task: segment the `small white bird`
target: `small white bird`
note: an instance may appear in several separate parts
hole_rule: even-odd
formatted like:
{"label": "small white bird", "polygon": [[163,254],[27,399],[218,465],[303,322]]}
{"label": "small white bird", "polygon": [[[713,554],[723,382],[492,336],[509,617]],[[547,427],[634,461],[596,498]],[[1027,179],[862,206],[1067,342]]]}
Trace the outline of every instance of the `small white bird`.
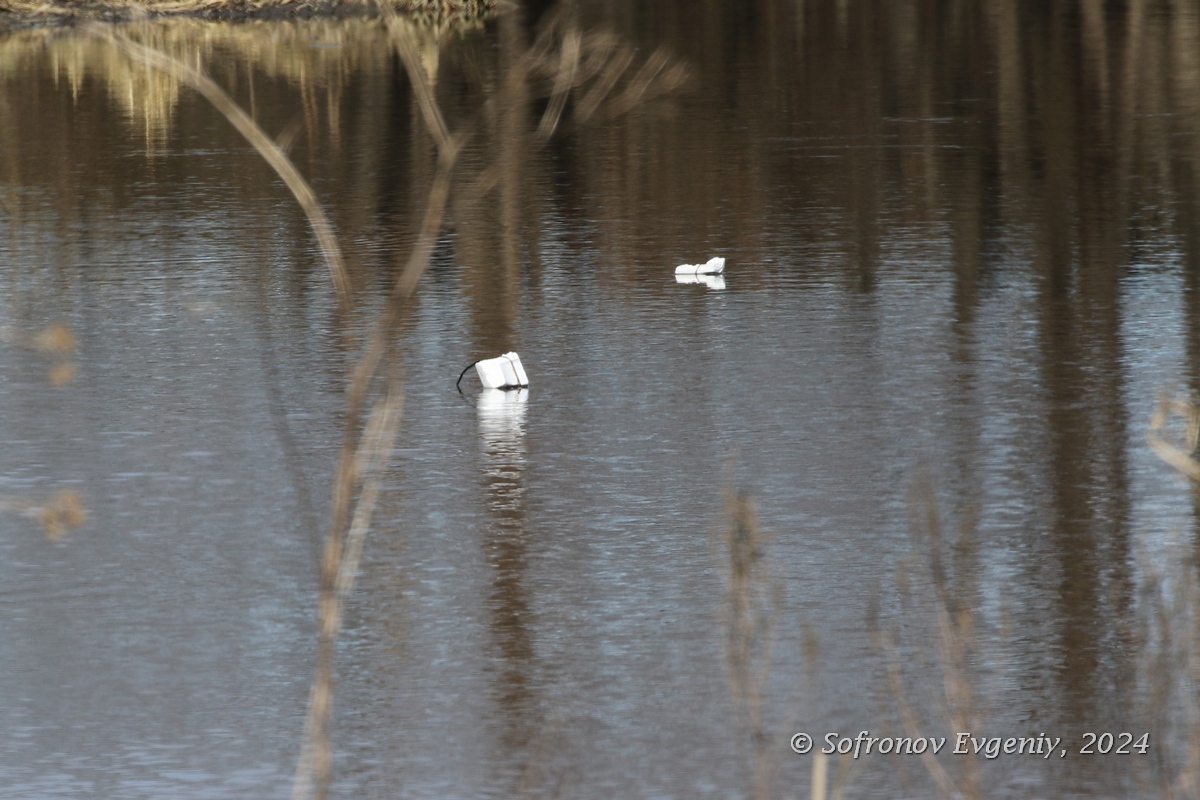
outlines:
{"label": "small white bird", "polygon": [[678,266],[675,271],[675,275],[702,274],[718,274],[723,273],[725,266],[725,259],[722,257],[714,257],[704,264],[686,264]]}

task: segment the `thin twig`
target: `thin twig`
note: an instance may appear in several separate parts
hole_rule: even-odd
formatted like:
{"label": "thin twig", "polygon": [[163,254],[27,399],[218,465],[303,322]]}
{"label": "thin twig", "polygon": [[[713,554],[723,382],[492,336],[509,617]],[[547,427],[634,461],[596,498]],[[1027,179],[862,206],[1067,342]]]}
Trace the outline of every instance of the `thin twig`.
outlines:
{"label": "thin twig", "polygon": [[[884,633],[885,651],[888,657],[888,672],[889,684],[900,713],[902,723],[906,733],[915,740],[922,737],[917,715],[908,701],[903,674],[897,649],[889,636]],[[962,796],[954,782],[933,754],[927,751],[920,754],[921,761],[945,797],[956,798]]]}
{"label": "thin twig", "polygon": [[670,57],[664,48],[659,48],[646,60],[636,76],[631,81],[622,94],[611,101],[608,114],[615,117],[628,112],[640,102],[654,80],[670,62]]}
{"label": "thin twig", "polygon": [[573,27],[565,34],[562,45],[559,64],[556,73],[555,83],[550,102],[538,126],[538,135],[544,139],[550,137],[557,127],[569,93],[574,83],[580,60],[580,34]]}
{"label": "thin twig", "polygon": [[590,118],[613,88],[617,82],[633,61],[635,56],[632,49],[625,45],[617,51],[616,55],[611,58],[596,82],[574,109],[577,121],[583,122]]}

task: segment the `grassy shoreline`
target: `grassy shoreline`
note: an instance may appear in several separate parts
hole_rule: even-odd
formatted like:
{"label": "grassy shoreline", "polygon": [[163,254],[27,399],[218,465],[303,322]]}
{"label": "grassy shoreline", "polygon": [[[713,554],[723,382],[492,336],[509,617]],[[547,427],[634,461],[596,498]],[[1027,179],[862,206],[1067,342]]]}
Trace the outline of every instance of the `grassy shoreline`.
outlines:
{"label": "grassy shoreline", "polygon": [[253,20],[331,18],[401,13],[439,23],[452,22],[478,22],[490,17],[499,7],[501,0],[0,0],[0,31],[22,28],[49,26],[68,26],[91,21],[120,22],[177,17],[219,20]]}

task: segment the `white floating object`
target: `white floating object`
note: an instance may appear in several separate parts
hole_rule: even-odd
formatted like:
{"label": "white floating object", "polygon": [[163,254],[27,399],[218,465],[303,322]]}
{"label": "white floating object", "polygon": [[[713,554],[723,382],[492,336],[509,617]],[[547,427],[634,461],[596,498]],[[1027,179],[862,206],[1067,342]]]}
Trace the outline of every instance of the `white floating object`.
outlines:
{"label": "white floating object", "polygon": [[709,289],[718,290],[724,290],[726,287],[724,276],[720,274],[678,274],[674,277],[679,284],[705,284]]}
{"label": "white floating object", "polygon": [[509,352],[499,357],[478,361],[475,365],[478,375],[483,386],[489,389],[511,389],[528,387],[528,380],[517,352]]}
{"label": "white floating object", "polygon": [[714,257],[704,264],[686,264],[678,266],[675,271],[675,275],[706,274],[716,274],[723,273],[725,266],[725,259],[722,257]]}

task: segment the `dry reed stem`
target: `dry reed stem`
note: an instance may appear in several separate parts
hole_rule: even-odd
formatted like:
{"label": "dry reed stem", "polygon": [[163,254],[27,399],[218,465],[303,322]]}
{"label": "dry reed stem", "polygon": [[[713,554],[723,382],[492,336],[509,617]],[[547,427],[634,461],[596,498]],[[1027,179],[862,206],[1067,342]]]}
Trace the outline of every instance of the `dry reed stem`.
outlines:
{"label": "dry reed stem", "polygon": [[47,375],[52,385],[61,387],[73,381],[78,371],[78,365],[66,357],[76,350],[75,338],[69,327],[62,323],[54,323],[37,333],[29,333],[11,325],[0,326],[0,341],[27,348],[55,359],[48,369]]}
{"label": "dry reed stem", "polygon": [[608,62],[598,79],[576,107],[575,114],[577,120],[583,122],[590,118],[596,111],[634,60],[634,51],[626,45],[622,45]]}
{"label": "dry reed stem", "polygon": [[379,475],[383,472],[394,446],[403,404],[403,393],[398,381],[393,381],[386,397],[378,401],[368,419],[360,441],[349,458],[350,468],[340,471],[335,493],[354,505],[353,517],[344,536],[333,530],[326,540],[318,615],[318,664],[308,703],[301,754],[298,760],[291,797],[300,800],[312,796],[314,789],[318,798],[326,797],[332,775],[332,721],[335,648],[345,602],[353,586],[365,539],[380,488]]}
{"label": "dry reed stem", "polygon": [[[937,627],[937,651],[950,730],[965,731],[976,729],[975,691],[969,663],[970,655],[975,648],[974,620],[969,599],[963,586],[956,585],[951,592],[951,576],[943,555],[943,527],[932,480],[928,475],[922,475],[914,483],[909,496],[910,523],[913,534],[925,543],[936,607],[934,611]],[[908,698],[898,645],[893,635],[878,630],[874,621],[870,626],[876,629],[886,660],[889,687],[899,711],[902,725],[908,735],[915,738],[921,736],[919,719]],[[920,755],[921,762],[943,796],[973,800],[983,797],[982,776],[977,759],[969,755],[962,763],[965,783],[959,786],[932,753],[927,752]],[[975,517],[971,517],[961,530],[957,547],[956,581],[961,581],[969,570],[974,552],[974,533]]]}
{"label": "dry reed stem", "polygon": [[810,793],[811,800],[825,800],[827,793],[827,777],[828,757],[821,749],[813,754],[813,762]]}
{"label": "dry reed stem", "polygon": [[627,112],[641,102],[654,81],[657,77],[669,63],[670,57],[664,48],[659,48],[648,58],[622,94],[611,101],[609,114],[614,117]]}
{"label": "dry reed stem", "polygon": [[572,27],[564,36],[550,102],[538,126],[537,133],[543,139],[549,138],[557,127],[566,103],[568,94],[573,86],[579,66],[581,46],[581,37],[578,31]]}
{"label": "dry reed stem", "polygon": [[[423,114],[431,134],[439,144],[437,168],[426,205],[420,233],[401,273],[395,283],[387,306],[354,368],[347,391],[348,418],[347,433],[343,446],[342,464],[349,465],[352,459],[354,435],[353,424],[364,397],[388,347],[389,337],[399,319],[403,303],[412,296],[430,260],[443,223],[450,190],[453,170],[466,138],[465,134],[451,135],[445,131],[444,122],[418,58],[412,58],[415,48],[405,57],[402,47],[401,55],[417,95],[424,96],[431,105]],[[335,503],[335,519],[340,518],[346,510]]]}
{"label": "dry reed stem", "polygon": [[[438,167],[426,207],[421,234],[395,284],[388,303],[352,373],[347,392],[347,419],[334,489],[334,509],[322,569],[322,589],[319,613],[318,671],[310,697],[304,744],[293,784],[292,800],[306,800],[315,788],[318,800],[326,798],[332,775],[331,731],[333,696],[333,672],[336,637],[341,621],[342,596],[350,589],[379,485],[361,478],[370,468],[370,452],[390,452],[390,443],[384,448],[369,445],[387,430],[393,438],[400,410],[377,405],[360,439],[357,435],[361,404],[386,353],[404,301],[410,297],[428,265],[448,203],[451,173],[466,136],[449,134],[408,30],[397,37],[400,53],[422,109],[425,122],[438,145]],[[399,383],[395,383],[389,397],[400,398]],[[352,518],[350,514],[357,493],[358,502]]]}
{"label": "dry reed stem", "polygon": [[318,202],[310,186],[284,152],[224,90],[203,72],[164,53],[136,42],[123,34],[99,23],[88,23],[86,27],[93,35],[107,39],[135,59],[170,74],[203,95],[235,127],[285,183],[305,213],[316,237],[343,309],[351,307],[352,287],[332,225]]}
{"label": "dry reed stem", "polygon": [[[974,729],[973,708],[974,702],[972,685],[967,666],[968,652],[972,643],[973,620],[969,609],[950,594],[948,572],[942,555],[943,543],[941,518],[932,482],[926,474],[915,484],[911,504],[924,509],[923,522],[918,521],[916,530],[927,535],[933,586],[937,602],[938,650],[943,686],[951,730],[966,731]],[[963,794],[970,799],[982,796],[978,761],[969,756],[963,763],[966,774],[966,787]]]}
{"label": "dry reed stem", "polygon": [[581,56],[572,86],[580,86],[599,74],[608,63],[611,56],[619,44],[619,40],[613,32],[605,31],[588,34],[581,39]]}
{"label": "dry reed stem", "polygon": [[774,618],[778,604],[778,596],[764,557],[765,536],[759,525],[753,499],[744,493],[725,489],[725,524],[721,527],[719,544],[727,559],[726,586],[723,620],[725,629],[727,674],[735,709],[750,741],[750,763],[754,797],[758,800],[769,800],[773,780],[779,764],[779,756],[774,752],[775,738],[770,735],[765,717],[766,698],[774,643]]}
{"label": "dry reed stem", "polygon": [[[1173,597],[1163,597],[1163,580],[1153,567],[1147,569],[1158,636],[1157,650],[1149,649],[1147,656],[1150,685],[1150,712],[1155,719],[1165,719],[1173,707],[1182,704],[1186,729],[1186,753],[1183,764],[1175,776],[1167,775],[1165,785],[1160,774],[1170,768],[1160,750],[1156,750],[1160,773],[1159,790],[1167,798],[1193,798],[1200,794],[1200,704],[1194,687],[1200,684],[1200,639],[1196,627],[1200,622],[1200,588],[1197,584],[1195,556],[1178,559],[1178,570],[1173,576],[1175,587]],[[1155,453],[1196,485],[1200,483],[1200,462],[1196,457],[1200,440],[1200,408],[1187,399],[1163,393],[1148,425],[1147,440]],[[1177,416],[1185,422],[1182,442],[1172,440],[1167,429],[1170,420]],[[1183,698],[1171,699],[1181,671],[1185,690]]]}
{"label": "dry reed stem", "polygon": [[275,143],[281,152],[288,154],[293,146],[299,134],[304,129],[304,121],[302,116],[296,116],[282,129],[275,139]]}
{"label": "dry reed stem", "polygon": [[428,75],[425,73],[417,47],[414,34],[407,22],[398,20],[394,17],[388,19],[388,27],[412,83],[413,89],[428,130],[435,141],[440,152],[449,146],[451,137],[443,116],[437,103]]}
{"label": "dry reed stem", "polygon": [[398,320],[402,304],[412,296],[430,260],[442,227],[451,187],[451,178],[459,155],[468,137],[467,133],[449,134],[426,74],[420,63],[411,28],[392,27],[400,55],[413,86],[427,127],[437,146],[438,162],[417,240],[399,277],[394,284],[388,306],[354,369],[348,391],[348,404],[351,409],[357,408],[387,348],[388,337]]}
{"label": "dry reed stem", "polygon": [[[584,35],[560,13],[545,24],[533,44],[511,67],[506,79],[507,85],[489,99],[484,108],[490,114],[494,114],[496,104],[506,101],[516,86],[526,89],[529,78],[539,76],[549,79],[549,88],[536,88],[534,93],[551,99],[536,132],[540,139],[547,139],[556,130],[571,92],[577,90],[584,94],[575,107],[575,121],[582,123],[592,117],[608,99],[603,116],[610,119],[621,116],[647,100],[669,93],[687,82],[690,72],[685,66],[674,61],[665,48],[660,48],[650,55],[617,97],[609,97],[635,60],[634,50],[607,31]],[[481,185],[491,188],[487,178],[481,178]]]}
{"label": "dry reed stem", "polygon": [[[405,27],[393,38],[411,81],[428,130],[435,142],[438,153],[437,169],[426,206],[418,242],[410,254],[399,280],[393,288],[393,298],[403,300],[411,296],[428,263],[441,228],[449,195],[451,175],[462,148],[470,135],[465,132],[450,135],[428,77],[421,66],[413,31]],[[395,23],[390,21],[391,30],[396,31]]]}
{"label": "dry reed stem", "polygon": [[378,475],[382,473],[392,452],[398,431],[404,396],[402,388],[397,384],[393,385],[387,397],[378,401],[368,421],[363,437],[364,444],[357,455],[359,462],[357,474],[363,485],[347,537],[346,550],[342,557],[335,587],[339,597],[344,599],[353,586],[355,571],[361,556],[362,546],[379,489]]}
{"label": "dry reed stem", "polygon": [[[1147,679],[1148,718],[1152,721],[1151,740],[1159,742],[1153,749],[1158,795],[1165,798],[1195,798],[1200,790],[1200,705],[1195,690],[1200,673],[1200,640],[1196,628],[1200,611],[1200,590],[1196,577],[1197,563],[1191,555],[1168,559],[1172,565],[1169,582],[1154,564],[1146,564],[1147,627],[1156,634],[1153,640],[1143,643],[1141,668]],[[1171,757],[1171,725],[1181,714],[1186,746],[1182,765],[1177,768]],[[1174,555],[1187,549],[1178,539],[1170,544]],[[1167,591],[1168,583],[1173,583],[1173,591]]]}
{"label": "dry reed stem", "polygon": [[[889,685],[899,710],[902,724],[907,735],[915,740],[923,736],[917,714],[908,700],[898,649],[889,634],[883,634],[884,646],[888,661],[888,673]],[[918,756],[944,796],[957,798],[962,796],[955,783],[932,753],[925,751]]]}
{"label": "dry reed stem", "polygon": [[[550,97],[551,101],[537,129],[538,138],[544,141],[551,136],[560,124],[565,105],[572,91],[583,94],[574,107],[575,123],[583,124],[596,114],[635,59],[634,50],[609,32],[592,33],[584,36],[558,12],[543,27],[534,43],[516,58],[497,91],[490,96],[483,106],[484,116],[494,122],[502,103],[514,102],[514,98],[533,89],[533,94]],[[660,62],[639,74],[618,100],[611,100],[603,116],[616,117],[652,96],[667,93],[685,84],[690,72],[679,63],[671,64],[661,77],[657,77],[671,60],[661,49],[651,59]],[[499,170],[493,165],[484,168],[472,183],[470,196],[482,197],[499,185]],[[529,86],[533,76],[549,77],[551,86],[547,91]]]}

